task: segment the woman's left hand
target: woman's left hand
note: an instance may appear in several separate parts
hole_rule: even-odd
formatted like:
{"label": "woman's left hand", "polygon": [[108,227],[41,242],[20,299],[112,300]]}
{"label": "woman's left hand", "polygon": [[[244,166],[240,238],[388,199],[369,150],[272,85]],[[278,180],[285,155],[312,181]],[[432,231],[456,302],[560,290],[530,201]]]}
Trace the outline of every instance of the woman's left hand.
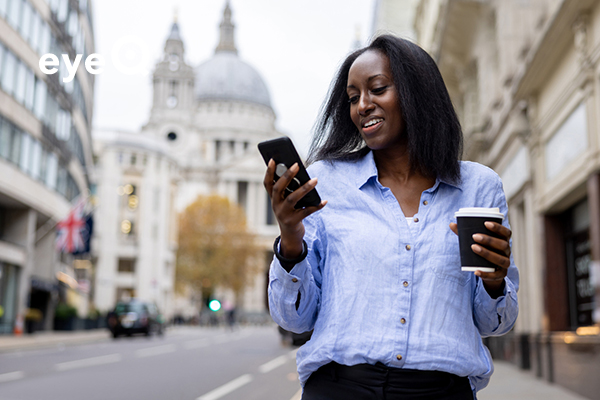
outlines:
{"label": "woman's left hand", "polygon": [[[477,234],[473,235],[473,239],[477,244],[473,244],[471,248],[477,254],[496,265],[498,267],[495,272],[488,272],[476,271],[475,274],[481,278],[488,293],[494,298],[502,295],[504,288],[504,279],[507,275],[507,271],[510,265],[510,260],[511,250],[509,241],[512,235],[512,231],[506,227],[496,222],[486,221],[485,227],[502,238],[497,238],[483,234]],[[457,223],[450,223],[450,228],[454,233],[458,235]],[[503,254],[499,254],[488,249],[494,249]]]}

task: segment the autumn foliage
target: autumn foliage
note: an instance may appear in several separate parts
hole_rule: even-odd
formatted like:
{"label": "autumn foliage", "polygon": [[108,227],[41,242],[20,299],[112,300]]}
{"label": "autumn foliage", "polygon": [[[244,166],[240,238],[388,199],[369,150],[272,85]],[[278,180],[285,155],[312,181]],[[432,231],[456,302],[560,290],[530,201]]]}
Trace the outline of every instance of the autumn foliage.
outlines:
{"label": "autumn foliage", "polygon": [[241,208],[230,202],[226,197],[214,196],[200,196],[194,203],[190,204],[180,216],[179,227],[179,247],[177,252],[176,277],[179,288],[183,283],[209,294],[215,287],[223,287],[231,289],[237,294],[241,293],[243,287],[247,284],[249,277],[256,273],[256,267],[257,249],[254,235],[248,231],[244,212]]}

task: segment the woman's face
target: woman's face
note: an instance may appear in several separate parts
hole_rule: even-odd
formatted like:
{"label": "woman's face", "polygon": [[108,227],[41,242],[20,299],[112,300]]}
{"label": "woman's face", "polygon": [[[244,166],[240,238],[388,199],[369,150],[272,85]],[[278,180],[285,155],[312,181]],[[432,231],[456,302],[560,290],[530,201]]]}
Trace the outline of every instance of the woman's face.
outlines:
{"label": "woman's face", "polygon": [[377,51],[367,51],[356,59],[350,68],[348,78],[347,89],[350,105],[350,117],[368,146],[371,150],[381,150],[402,145],[404,125],[397,94],[387,56]]}

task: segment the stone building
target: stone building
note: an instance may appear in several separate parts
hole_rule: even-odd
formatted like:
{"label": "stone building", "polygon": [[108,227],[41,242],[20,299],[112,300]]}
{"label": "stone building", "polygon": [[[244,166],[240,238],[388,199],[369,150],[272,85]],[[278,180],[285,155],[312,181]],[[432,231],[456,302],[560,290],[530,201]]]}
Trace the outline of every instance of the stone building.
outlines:
{"label": "stone building", "polygon": [[[127,136],[148,144],[170,166],[165,179],[156,185],[164,195],[171,193],[169,204],[172,214],[161,214],[166,218],[156,222],[160,232],[175,232],[176,213],[181,212],[200,195],[219,194],[238,204],[245,210],[248,226],[257,236],[266,255],[260,260],[262,272],[249,283],[237,306],[244,314],[266,316],[266,285],[273,238],[278,234],[276,222],[270,210],[269,200],[262,183],[265,170],[264,163],[257,150],[258,142],[282,135],[275,129],[275,116],[266,84],[258,72],[240,58],[235,43],[231,9],[227,1],[220,26],[220,38],[213,57],[194,68],[185,61],[185,47],[177,22],[173,23],[165,43],[163,57],[156,65],[153,76],[153,103],[148,121],[139,134]],[[158,243],[166,257],[160,261],[154,259],[144,262],[133,256],[136,271],[149,267],[150,263],[169,265],[163,272],[171,275],[174,268],[173,242],[169,238]],[[111,179],[107,193],[117,202],[116,189],[127,181],[117,179],[111,172],[101,179],[103,185],[107,185],[106,180]],[[191,309],[182,301],[166,304],[168,316],[183,312],[182,308]],[[117,258],[113,257],[109,263],[98,267],[99,275],[102,268],[109,269],[113,275],[117,268]],[[113,283],[109,283],[110,293],[103,304],[115,301],[118,291]],[[114,164],[116,156],[122,151],[125,160],[130,160],[123,147],[115,148],[108,162]],[[233,302],[232,293],[222,291],[216,294],[223,300]],[[173,293],[172,278],[167,284],[161,290]],[[139,214],[140,230],[147,215]],[[115,230],[119,223],[114,217],[110,230]],[[141,286],[136,286],[135,294],[141,294]],[[114,134],[112,139],[126,137]],[[146,285],[150,282],[146,280],[137,285]],[[141,165],[141,170],[153,168]],[[140,163],[139,152],[135,162]],[[121,167],[108,167],[115,171]],[[140,207],[144,200],[140,195]],[[144,172],[139,172],[149,181]]]}
{"label": "stone building", "polygon": [[515,1],[420,0],[417,5],[415,23],[418,43],[428,51],[437,62],[461,120],[465,137],[465,158],[483,163],[493,168],[502,178],[509,206],[509,216],[513,232],[513,253],[520,272],[520,315],[513,332],[506,337],[487,340],[494,356],[509,359],[540,377],[560,384],[591,398],[596,398],[600,385],[596,378],[600,365],[600,281],[600,132],[599,128],[600,102],[600,5],[599,1],[539,0]]}
{"label": "stone building", "polygon": [[69,1],[63,0],[1,0],[0,5],[0,334],[20,331],[25,317],[30,315],[29,325],[37,329],[52,329],[55,306],[59,298],[79,307],[79,317],[86,317],[89,293],[89,263],[74,263],[72,256],[55,251],[55,225],[66,216],[77,197],[88,192],[90,186],[88,171],[92,164],[91,143],[91,128],[93,104],[94,76],[86,72],[82,62],[73,80],[66,82],[62,79],[69,75],[62,60],[56,74],[47,75],[41,72],[39,62],[42,55],[49,53],[57,55],[68,54],[73,61],[75,54],[82,54],[84,59],[95,50],[90,0]]}

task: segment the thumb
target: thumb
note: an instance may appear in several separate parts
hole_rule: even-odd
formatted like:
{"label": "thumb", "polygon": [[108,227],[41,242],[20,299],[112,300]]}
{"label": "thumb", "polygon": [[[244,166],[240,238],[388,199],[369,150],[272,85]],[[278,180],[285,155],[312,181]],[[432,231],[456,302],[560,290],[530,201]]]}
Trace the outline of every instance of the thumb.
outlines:
{"label": "thumb", "polygon": [[458,235],[458,233],[457,224],[453,222],[449,224],[450,229],[457,235]]}

